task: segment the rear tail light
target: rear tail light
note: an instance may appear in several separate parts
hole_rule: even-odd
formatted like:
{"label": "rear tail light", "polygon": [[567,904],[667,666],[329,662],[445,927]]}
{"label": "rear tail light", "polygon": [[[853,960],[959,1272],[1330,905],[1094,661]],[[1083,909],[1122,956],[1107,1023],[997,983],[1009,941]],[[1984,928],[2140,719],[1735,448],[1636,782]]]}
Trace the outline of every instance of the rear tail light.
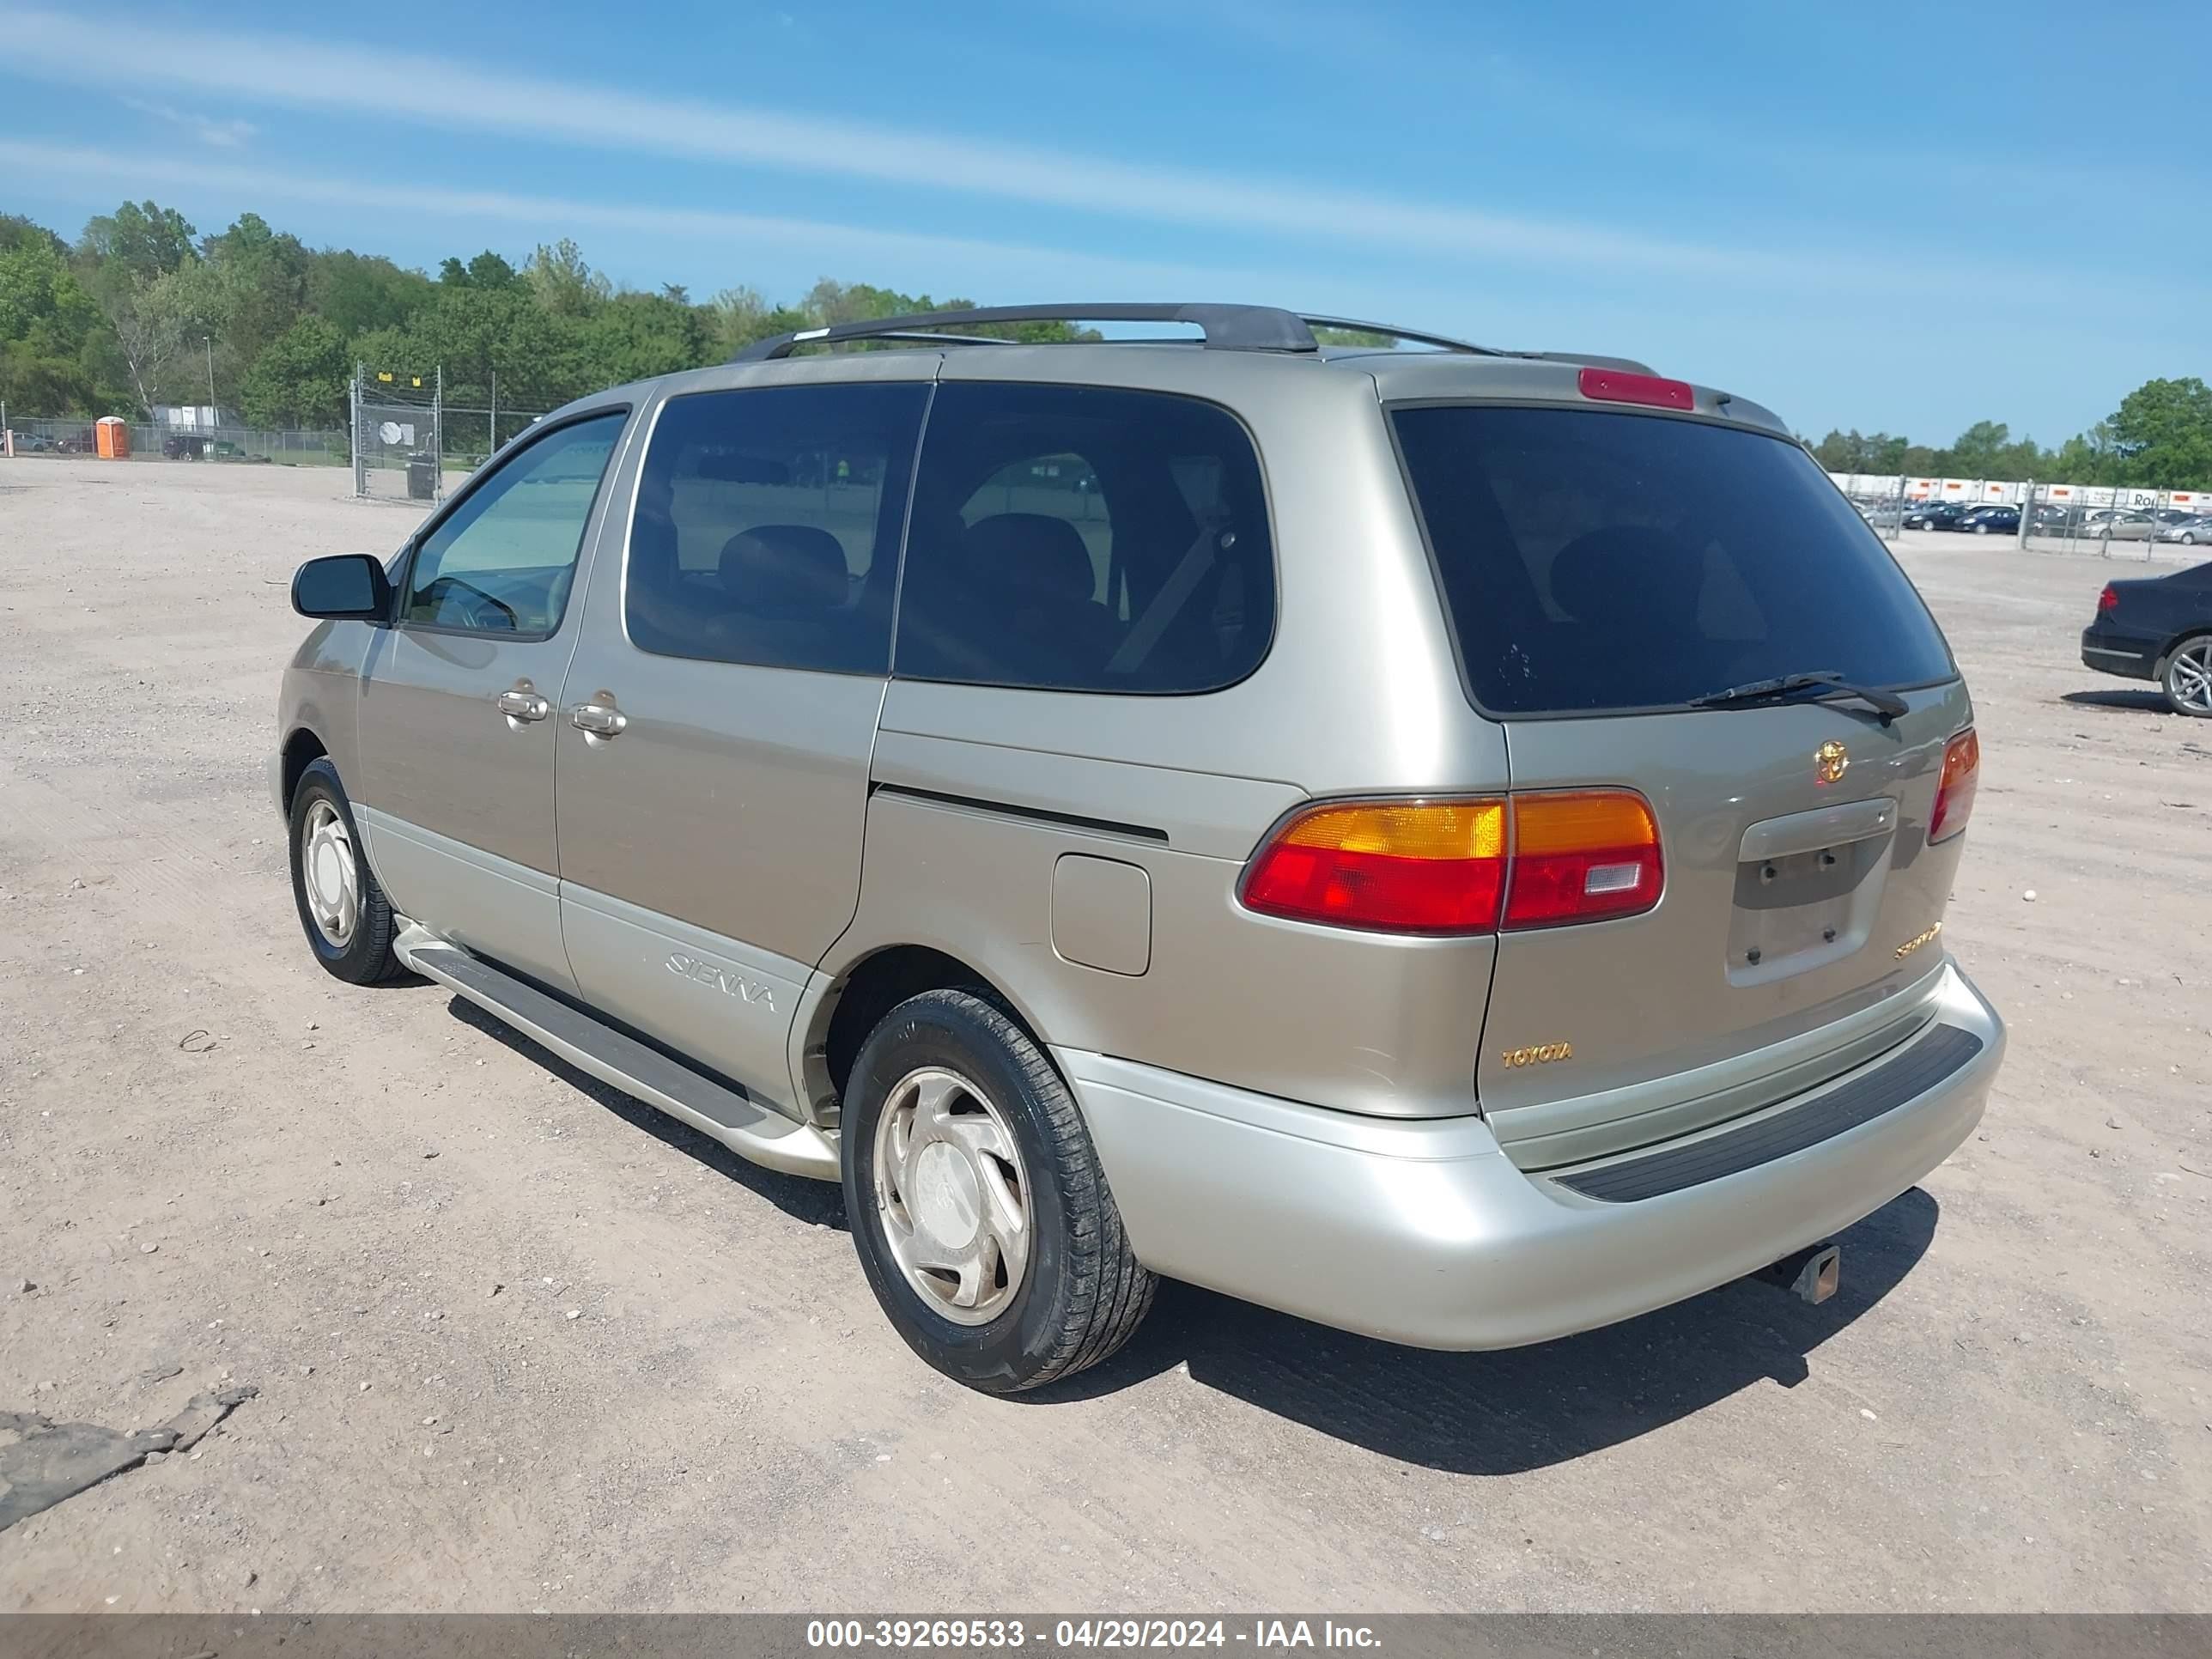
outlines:
{"label": "rear tail light", "polygon": [[1930,843],[1959,833],[1967,825],[1978,781],[1979,753],[1978,736],[1971,727],[1951,739],[1944,752],[1937,792],[1929,822],[1929,838]]}
{"label": "rear tail light", "polygon": [[1689,383],[1643,374],[1587,366],[1579,372],[1578,386],[1582,395],[1591,399],[1633,404],[1685,410],[1695,410],[1694,390]]}
{"label": "rear tail light", "polygon": [[1644,798],[1626,790],[1532,793],[1502,799],[1333,803],[1308,809],[1288,820],[1255,856],[1243,881],[1243,902],[1260,914],[1373,931],[1462,936],[1634,915],[1656,904],[1663,878],[1656,824]]}
{"label": "rear tail light", "polygon": [[1660,895],[1662,869],[1656,824],[1644,799],[1626,791],[1607,791],[1523,794],[1512,799],[1512,860],[1503,925],[1506,929],[1545,927],[1638,913],[1653,908]]}
{"label": "rear tail light", "polygon": [[1308,810],[1286,823],[1255,858],[1245,878],[1243,898],[1247,907],[1270,915],[1382,931],[1441,933],[1482,933],[1496,928],[1506,871],[1506,805],[1502,800],[1334,804]]}
{"label": "rear tail light", "polygon": [[2114,586],[2108,583],[2101,591],[2097,604],[2097,608],[2100,614],[2115,611],[2118,608],[2119,598]]}

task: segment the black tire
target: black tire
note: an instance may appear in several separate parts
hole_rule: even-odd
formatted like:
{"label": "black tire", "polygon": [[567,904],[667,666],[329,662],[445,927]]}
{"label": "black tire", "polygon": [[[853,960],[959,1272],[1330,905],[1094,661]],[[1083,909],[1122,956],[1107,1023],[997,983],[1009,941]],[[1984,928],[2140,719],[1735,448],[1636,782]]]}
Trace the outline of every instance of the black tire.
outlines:
{"label": "black tire", "polygon": [[[913,997],[890,1010],[865,1041],[846,1086],[842,1120],[847,1213],[855,1247],[871,1287],[893,1327],[922,1360],[954,1380],[988,1394],[1009,1394],[1055,1382],[1106,1359],[1125,1343],[1150,1308],[1157,1281],[1131,1252],[1115,1205],[1073,1097],[1040,1048],[994,1002],[973,991],[940,988]],[[925,1066],[948,1069],[986,1091],[1014,1137],[1027,1177],[1031,1246],[1028,1264],[1010,1305],[986,1324],[959,1325],[928,1304],[893,1255],[878,1200],[875,1167],[878,1125],[895,1085]]]}
{"label": "black tire", "polygon": [[[331,975],[351,984],[368,985],[403,977],[407,971],[391,950],[396,927],[393,914],[361,850],[361,837],[336,768],[326,757],[319,757],[306,768],[293,793],[289,817],[289,861],[296,908],[306,938],[319,963]],[[326,938],[311,912],[302,857],[304,829],[318,802],[333,806],[345,829],[351,848],[359,893],[358,919],[343,946]]]}

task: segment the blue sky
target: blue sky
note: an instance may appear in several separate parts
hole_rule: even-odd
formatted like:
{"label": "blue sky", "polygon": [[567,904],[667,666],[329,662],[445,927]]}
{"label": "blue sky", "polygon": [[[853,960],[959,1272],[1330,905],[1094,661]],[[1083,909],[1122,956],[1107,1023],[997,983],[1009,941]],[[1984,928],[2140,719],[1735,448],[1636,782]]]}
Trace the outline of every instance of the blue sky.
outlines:
{"label": "blue sky", "polygon": [[1506,346],[1623,353],[1764,401],[1814,436],[1833,424],[1944,441],[1979,417],[2055,442],[2102,416],[2146,377],[2212,372],[2212,25],[2197,4],[2077,6],[1929,4],[1843,15],[1803,3],[1325,4],[1320,0],[979,0],[963,9],[675,1],[626,8],[549,0],[527,7],[33,6],[0,0],[0,210],[27,212],[69,234],[127,195],[177,206],[206,232],[250,210],[316,245],[349,246],[425,266],[489,246],[515,258],[565,234],[618,282],[796,295],[821,274],[993,303],[1033,299],[1244,299],[1394,320]]}

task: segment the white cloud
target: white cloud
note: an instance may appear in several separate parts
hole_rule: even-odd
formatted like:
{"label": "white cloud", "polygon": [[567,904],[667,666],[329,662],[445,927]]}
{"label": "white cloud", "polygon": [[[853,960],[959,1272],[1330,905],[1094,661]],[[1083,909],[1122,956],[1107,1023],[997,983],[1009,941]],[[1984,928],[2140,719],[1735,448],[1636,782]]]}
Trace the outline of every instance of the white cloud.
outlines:
{"label": "white cloud", "polygon": [[[1705,294],[1788,295],[1814,318],[1870,303],[1923,312],[1936,295],[1975,306],[2075,307],[2091,283],[2106,302],[2118,298],[2109,270],[2089,277],[2037,264],[1948,264],[1830,230],[1818,246],[1724,246],[1566,220],[1544,220],[1325,188],[1291,179],[1242,176],[723,104],[708,104],[483,70],[451,60],[268,34],[227,34],[80,17],[0,2],[1,72],[99,88],[166,86],[325,115],[357,113],[554,143],[861,179],[1146,222],[1261,234],[1313,247],[1422,254],[1420,281],[1462,288],[1505,263],[1569,276],[1658,304],[1648,282]],[[2156,275],[2126,278],[2129,304],[2164,307],[2194,302],[2200,286]],[[877,234],[878,246],[947,241],[824,227],[844,239]],[[623,210],[561,204],[577,223]],[[685,217],[683,210],[652,210],[661,224]]]}
{"label": "white cloud", "polygon": [[15,72],[75,84],[158,83],[326,113],[344,109],[459,128],[981,195],[1140,220],[1236,228],[1319,241],[1635,272],[1841,284],[1899,281],[1894,266],[1837,260],[1830,252],[1780,253],[1334,190],[1292,179],[1246,177],[726,105],[680,101],[599,87],[490,72],[448,60],[271,35],[232,35],[103,21],[0,4],[0,27]]}
{"label": "white cloud", "polygon": [[216,148],[234,149],[241,147],[259,130],[252,123],[238,118],[219,119],[123,94],[118,100],[126,107],[187,131],[204,143]]}
{"label": "white cloud", "polygon": [[213,191],[246,200],[276,198],[385,210],[477,223],[492,220],[524,227],[537,239],[550,240],[578,228],[639,233],[735,246],[773,245],[831,258],[880,259],[925,270],[990,268],[1015,286],[1026,280],[1076,286],[1082,278],[1125,286],[1132,292],[1239,287],[1240,293],[1297,281],[1295,273],[1227,272],[1168,262],[1116,258],[1017,243],[896,231],[739,212],[584,201],[505,192],[337,179],[268,168],[129,156],[0,140],[0,163],[44,180],[81,179],[117,184],[131,190],[155,185]]}

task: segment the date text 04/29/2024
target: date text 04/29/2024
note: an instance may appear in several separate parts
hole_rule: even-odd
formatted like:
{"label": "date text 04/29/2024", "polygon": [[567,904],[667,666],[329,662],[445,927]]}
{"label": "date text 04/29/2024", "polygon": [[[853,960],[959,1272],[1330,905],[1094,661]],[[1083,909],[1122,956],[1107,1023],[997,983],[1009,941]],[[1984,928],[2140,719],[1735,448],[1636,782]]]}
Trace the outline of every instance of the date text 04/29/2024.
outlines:
{"label": "date text 04/29/2024", "polygon": [[1378,1635],[1368,1626],[1294,1619],[1260,1619],[1241,1627],[1222,1620],[1106,1618],[1041,1620],[940,1618],[929,1620],[830,1619],[808,1621],[806,1645],[817,1650],[1115,1650],[1243,1647],[1261,1652],[1317,1648],[1377,1650],[1382,1645]]}

